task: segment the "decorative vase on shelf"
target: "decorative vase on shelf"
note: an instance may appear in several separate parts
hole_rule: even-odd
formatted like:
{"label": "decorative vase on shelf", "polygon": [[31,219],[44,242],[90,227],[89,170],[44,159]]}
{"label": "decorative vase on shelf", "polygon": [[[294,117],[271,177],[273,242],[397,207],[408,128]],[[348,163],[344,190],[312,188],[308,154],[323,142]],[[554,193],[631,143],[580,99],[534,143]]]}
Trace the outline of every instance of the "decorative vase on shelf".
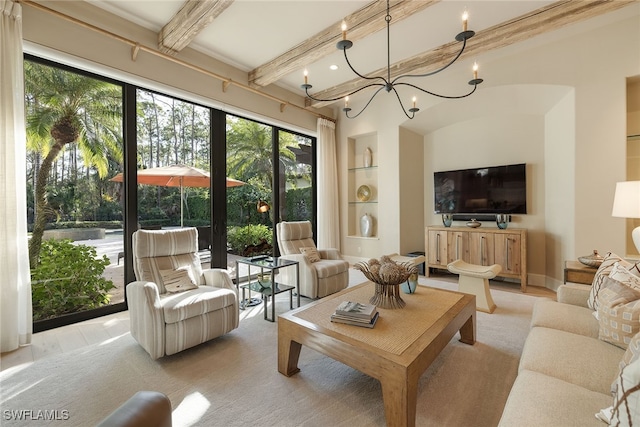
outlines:
{"label": "decorative vase on shelf", "polygon": [[367,213],[365,213],[360,219],[360,227],[361,235],[364,237],[370,237],[372,236],[373,226],[373,219],[371,215]]}
{"label": "decorative vase on shelf", "polygon": [[453,219],[453,215],[451,214],[442,214],[442,221],[444,226],[447,227],[451,227]]}
{"label": "decorative vase on shelf", "polygon": [[505,214],[497,214],[496,217],[496,223],[499,229],[506,229],[508,225],[509,219],[509,215]]}
{"label": "decorative vase on shelf", "polygon": [[364,167],[371,167],[372,165],[372,153],[371,149],[367,147],[364,152],[363,159]]}

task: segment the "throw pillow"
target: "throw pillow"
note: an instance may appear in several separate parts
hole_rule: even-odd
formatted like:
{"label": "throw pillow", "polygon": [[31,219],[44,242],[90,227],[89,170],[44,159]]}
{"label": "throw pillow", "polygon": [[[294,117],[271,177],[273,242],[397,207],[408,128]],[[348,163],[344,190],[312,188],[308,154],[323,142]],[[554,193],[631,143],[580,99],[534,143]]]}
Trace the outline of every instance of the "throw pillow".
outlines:
{"label": "throw pillow", "polygon": [[198,288],[193,277],[190,266],[185,266],[177,269],[165,270],[160,270],[160,274],[165,288],[168,293],[176,293]]}
{"label": "throw pillow", "polygon": [[640,330],[640,292],[612,279],[611,277],[605,277],[599,295],[599,306],[598,310],[599,328],[599,339],[622,348],[626,350],[631,340]]}
{"label": "throw pillow", "polygon": [[300,252],[304,255],[307,260],[312,263],[317,262],[319,262],[321,259],[317,250],[315,247],[302,247],[301,249],[300,247]]}
{"label": "throw pillow", "polygon": [[627,267],[623,266],[620,262],[616,262],[613,266],[612,270],[609,274],[609,277],[617,281],[622,283],[627,286],[640,291],[640,277],[639,277],[632,273],[632,270],[636,267],[633,265]]}
{"label": "throw pillow", "polygon": [[617,255],[609,251],[605,257],[601,265],[595,273],[589,297],[587,301],[588,307],[597,310],[598,308],[598,295],[602,286],[602,283],[605,277],[608,277],[610,272],[613,268],[613,266],[616,262],[620,262],[624,267],[632,267],[632,264],[627,262]]}
{"label": "throw pillow", "polygon": [[640,425],[640,358],[624,368],[621,372],[616,382],[616,393],[614,397],[614,401],[610,425],[615,426],[627,426]]}
{"label": "throw pillow", "polygon": [[[632,363],[640,358],[640,331],[631,339],[625,352],[622,359],[619,364],[618,376],[626,366]],[[614,396],[616,390],[615,386],[617,381],[617,376],[612,385],[611,391]]]}

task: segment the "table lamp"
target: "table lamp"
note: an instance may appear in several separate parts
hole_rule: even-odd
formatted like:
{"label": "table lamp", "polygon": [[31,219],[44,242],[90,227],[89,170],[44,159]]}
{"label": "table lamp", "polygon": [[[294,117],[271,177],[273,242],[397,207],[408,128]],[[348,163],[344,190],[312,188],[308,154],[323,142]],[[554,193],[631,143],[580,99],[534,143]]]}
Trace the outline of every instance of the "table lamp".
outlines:
{"label": "table lamp", "polygon": [[[618,182],[616,185],[613,207],[612,212],[612,216],[616,217],[631,218],[640,218],[640,181],[628,181],[624,182]],[[639,253],[640,251],[640,225],[632,231],[632,239]]]}

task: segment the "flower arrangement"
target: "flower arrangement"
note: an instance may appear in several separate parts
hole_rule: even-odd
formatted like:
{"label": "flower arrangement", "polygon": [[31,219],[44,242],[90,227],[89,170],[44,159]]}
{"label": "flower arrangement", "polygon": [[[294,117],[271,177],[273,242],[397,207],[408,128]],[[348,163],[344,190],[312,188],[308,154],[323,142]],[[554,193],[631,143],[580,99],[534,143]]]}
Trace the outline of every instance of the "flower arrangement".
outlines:
{"label": "flower arrangement", "polygon": [[387,256],[383,256],[379,259],[372,259],[367,262],[362,262],[356,263],[354,267],[360,271],[371,281],[375,284],[375,295],[370,299],[370,303],[382,308],[403,308],[406,304],[400,296],[399,287],[401,283],[406,282],[411,275],[417,273],[417,267],[410,263],[397,263]]}

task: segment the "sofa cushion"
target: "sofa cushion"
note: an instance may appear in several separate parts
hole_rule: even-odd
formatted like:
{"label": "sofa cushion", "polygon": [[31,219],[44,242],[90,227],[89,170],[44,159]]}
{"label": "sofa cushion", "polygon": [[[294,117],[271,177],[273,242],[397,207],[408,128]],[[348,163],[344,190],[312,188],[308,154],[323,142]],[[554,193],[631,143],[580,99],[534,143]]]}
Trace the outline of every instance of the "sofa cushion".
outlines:
{"label": "sofa cushion", "polygon": [[535,302],[532,315],[531,327],[543,327],[560,330],[590,337],[598,338],[599,328],[598,320],[593,317],[593,311],[589,308],[560,303],[547,298],[542,298]]}
{"label": "sofa cushion", "polygon": [[[619,363],[624,354],[624,350],[600,340],[559,330],[541,327],[534,327],[530,332],[525,343],[520,363],[519,370],[531,370],[566,381],[593,391],[606,394],[610,393],[611,384],[618,371]],[[601,408],[596,408],[594,413]]]}
{"label": "sofa cushion", "polygon": [[640,360],[636,360],[628,365],[622,370],[617,379],[611,421],[610,425],[615,426],[636,426],[640,425]]}
{"label": "sofa cushion", "polygon": [[527,370],[523,370],[518,374],[510,393],[499,424],[500,427],[533,427],[548,426],[577,427],[604,427],[605,425],[594,416],[597,411],[611,405],[612,399],[609,394],[598,393],[541,373]]}
{"label": "sofa cushion", "polygon": [[178,322],[226,307],[234,304],[236,295],[234,291],[230,289],[207,286],[199,286],[197,289],[186,292],[165,295],[161,299],[161,303],[165,319],[165,323],[169,324]]}
{"label": "sofa cushion", "polygon": [[640,331],[640,292],[628,286],[613,279],[610,275],[604,279],[602,287],[599,294],[599,306],[598,310],[599,330],[599,339],[610,343],[626,350],[627,347],[632,338]]}
{"label": "sofa cushion", "polygon": [[629,263],[614,253],[608,252],[602,263],[596,272],[592,284],[592,288],[587,302],[589,307],[595,310],[598,308],[598,294],[602,286],[605,277],[609,276],[610,273],[616,263],[630,270],[634,268],[634,264]]}

